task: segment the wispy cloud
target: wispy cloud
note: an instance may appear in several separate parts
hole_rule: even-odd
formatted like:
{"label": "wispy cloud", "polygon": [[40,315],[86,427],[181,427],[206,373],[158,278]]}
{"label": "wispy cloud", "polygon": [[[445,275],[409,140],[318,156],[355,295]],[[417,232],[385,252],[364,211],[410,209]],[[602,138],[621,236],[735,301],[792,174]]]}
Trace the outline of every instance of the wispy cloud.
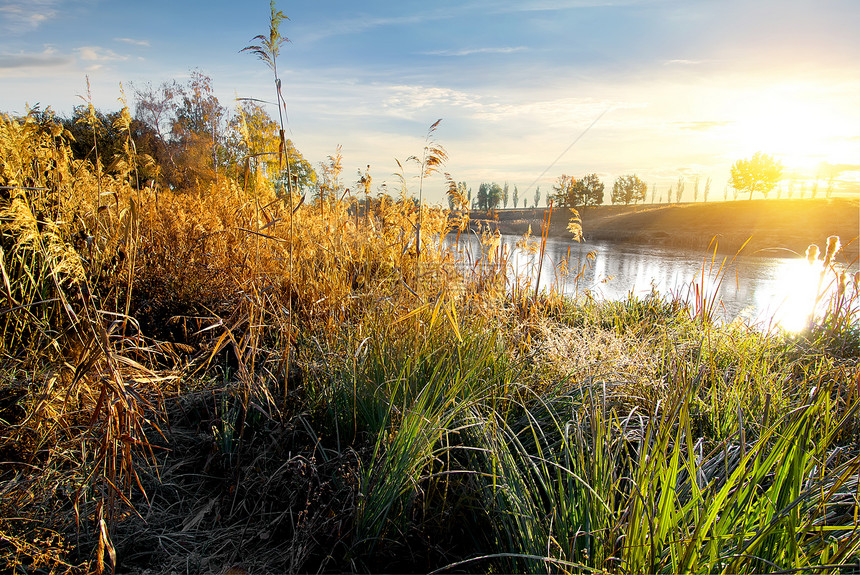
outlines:
{"label": "wispy cloud", "polygon": [[56,0],[0,0],[0,31],[6,34],[19,35],[33,31],[45,22],[57,16],[57,6],[60,2]]}
{"label": "wispy cloud", "polygon": [[423,52],[420,54],[427,55],[450,56],[466,56],[476,54],[508,54],[526,51],[528,47],[522,46],[517,46],[513,47],[491,47],[455,50],[439,50]]}
{"label": "wispy cloud", "polygon": [[120,42],[136,46],[146,47],[150,47],[150,42],[147,40],[140,40],[129,38],[119,37],[114,39],[114,41]]}
{"label": "wispy cloud", "polygon": [[384,100],[383,107],[397,116],[410,117],[415,111],[431,107],[448,106],[478,110],[483,107],[478,98],[471,94],[453,89],[412,85],[390,86],[391,94]]}
{"label": "wispy cloud", "polygon": [[54,50],[49,48],[39,53],[26,53],[22,52],[10,54],[11,53],[0,53],[0,69],[33,68],[42,68],[66,65],[71,63],[72,59],[67,56],[59,54]]}
{"label": "wispy cloud", "polygon": [[83,46],[76,49],[81,60],[92,62],[122,61],[128,59],[128,56],[120,55],[111,50],[96,46]]}

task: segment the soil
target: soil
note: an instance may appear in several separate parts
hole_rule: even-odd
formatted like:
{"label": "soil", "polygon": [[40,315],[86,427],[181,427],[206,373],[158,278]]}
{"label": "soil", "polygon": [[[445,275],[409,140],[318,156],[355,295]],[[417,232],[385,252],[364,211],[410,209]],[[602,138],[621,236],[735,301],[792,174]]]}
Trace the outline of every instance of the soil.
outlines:
{"label": "soil", "polygon": [[[626,206],[612,205],[593,206],[579,209],[585,239],[626,243],[644,243],[689,249],[707,249],[715,241],[719,252],[736,253],[745,245],[744,254],[770,256],[804,254],[809,245],[816,244],[823,249],[828,236],[839,235],[843,246],[842,259],[856,263],[858,256],[858,237],[860,233],[860,198],[754,200],[656,205],[651,204]],[[503,233],[521,235],[531,226],[533,235],[541,234],[546,208],[531,209],[505,209],[488,212],[472,211],[469,216],[474,230],[480,225],[487,225]],[[573,237],[566,229],[572,213],[567,208],[553,209],[548,233],[550,237]]]}

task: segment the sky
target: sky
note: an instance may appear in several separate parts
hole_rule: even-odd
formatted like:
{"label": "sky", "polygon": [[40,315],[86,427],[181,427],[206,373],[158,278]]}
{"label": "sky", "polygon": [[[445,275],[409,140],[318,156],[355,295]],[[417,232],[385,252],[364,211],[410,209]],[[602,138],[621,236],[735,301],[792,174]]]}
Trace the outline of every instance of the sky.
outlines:
{"label": "sky", "polygon": [[[709,177],[711,201],[733,196],[726,187],[732,163],[762,150],[780,160],[797,186],[833,177],[837,191],[860,190],[860,3],[856,0],[648,0],[328,1],[279,1],[276,6],[289,17],[280,30],[288,39],[278,61],[288,110],[289,136],[314,167],[341,148],[347,185],[369,164],[374,183],[397,189],[397,159],[404,163],[411,192],[417,189],[416,168],[405,160],[422,152],[430,125],[442,118],[433,138],[449,152],[446,170],[454,180],[466,182],[476,195],[480,182],[507,183],[531,204],[537,185],[545,198],[558,176],[596,173],[606,185],[606,202],[615,178],[635,173],[651,187],[658,202],[682,177],[688,202],[698,178],[701,201]],[[171,80],[186,82],[194,69],[210,77],[220,102],[232,109],[238,96],[274,100],[273,76],[265,64],[241,49],[268,30],[268,1],[0,0],[0,112],[22,114],[37,104],[67,116],[87,93],[87,77],[93,103],[104,112],[120,109],[121,84],[133,109],[134,89]],[[443,202],[443,178],[436,176],[426,184],[425,198]]]}

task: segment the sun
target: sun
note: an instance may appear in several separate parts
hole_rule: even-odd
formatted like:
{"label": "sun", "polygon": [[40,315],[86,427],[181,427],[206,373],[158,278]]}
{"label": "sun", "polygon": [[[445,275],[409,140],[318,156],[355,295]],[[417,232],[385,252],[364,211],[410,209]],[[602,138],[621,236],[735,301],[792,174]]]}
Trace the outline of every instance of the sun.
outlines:
{"label": "sun", "polygon": [[847,132],[846,114],[823,99],[816,99],[809,91],[797,86],[791,87],[782,86],[746,94],[734,102],[733,138],[740,156],[747,157],[758,151],[772,155],[784,165],[786,169],[807,172],[814,171],[824,162],[828,163],[853,162],[852,157],[856,157],[858,147],[854,135]]}

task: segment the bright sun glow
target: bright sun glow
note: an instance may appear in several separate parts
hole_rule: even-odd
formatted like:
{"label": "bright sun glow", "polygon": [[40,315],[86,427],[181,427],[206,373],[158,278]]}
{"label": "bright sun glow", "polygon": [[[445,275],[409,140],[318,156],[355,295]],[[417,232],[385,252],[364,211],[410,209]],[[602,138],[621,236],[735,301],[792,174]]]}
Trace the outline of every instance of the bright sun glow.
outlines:
{"label": "bright sun glow", "polygon": [[814,306],[820,275],[820,266],[810,265],[805,259],[787,260],[778,271],[778,285],[784,288],[780,293],[758,294],[758,304],[763,309],[771,308],[773,312],[773,322],[790,332],[796,332],[807,326]]}
{"label": "bright sun glow", "polygon": [[[834,304],[837,290],[836,274],[830,269],[822,276],[822,267],[820,259],[811,265],[806,259],[797,259],[783,261],[776,273],[776,289],[770,292],[761,291],[756,294],[757,306],[762,310],[766,310],[759,319],[771,318],[769,322],[782,328],[789,332],[797,332],[807,327],[814,311],[815,318],[822,318]],[[854,288],[849,286],[847,296],[843,302],[856,302],[856,296],[850,291]],[[821,296],[816,307],[816,299],[820,290]]]}
{"label": "bright sun glow", "polygon": [[787,170],[802,170],[812,176],[822,162],[837,163],[854,161],[858,152],[858,145],[853,134],[847,133],[846,115],[821,100],[817,100],[800,88],[780,87],[750,95],[734,102],[734,137],[742,156],[747,157],[758,151],[772,155],[781,162]]}

